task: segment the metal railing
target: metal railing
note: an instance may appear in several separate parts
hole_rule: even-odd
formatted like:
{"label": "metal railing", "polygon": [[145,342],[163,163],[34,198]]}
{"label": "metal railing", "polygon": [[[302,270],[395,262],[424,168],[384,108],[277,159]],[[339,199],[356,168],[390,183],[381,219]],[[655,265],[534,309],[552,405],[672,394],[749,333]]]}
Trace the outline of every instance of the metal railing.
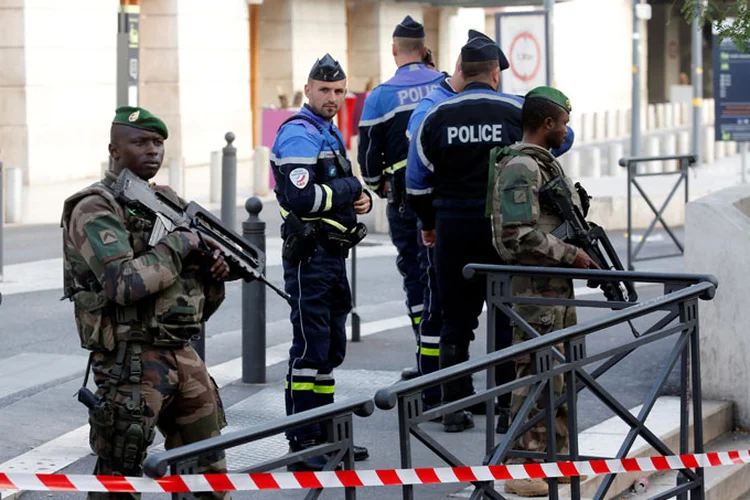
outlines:
{"label": "metal railing", "polygon": [[[680,453],[687,453],[689,445],[688,395],[692,396],[693,425],[695,452],[701,452],[703,444],[698,314],[698,299],[711,300],[718,282],[712,276],[483,265],[469,265],[464,270],[464,276],[469,279],[486,276],[488,304],[487,323],[488,355],[382,389],[376,394],[375,403],[381,409],[398,408],[401,467],[412,468],[411,437],[415,438],[450,466],[463,466],[462,461],[420,425],[435,418],[483,402],[487,405],[484,464],[497,466],[510,457],[550,462],[626,457],[638,435],[663,456],[675,453],[646,426],[646,420],[674,367],[679,363],[681,371]],[[664,295],[639,303],[512,296],[510,283],[513,276],[594,280],[626,280],[662,284]],[[634,415],[596,380],[638,348],[666,338],[674,338],[675,342],[668,359],[653,383],[638,415]],[[580,456],[578,446],[577,394],[584,388],[590,389],[593,395],[632,428],[614,457],[596,457]],[[590,321],[541,336],[511,308],[513,304],[537,304],[610,308],[616,311]],[[554,443],[554,413],[543,410],[528,418],[538,398],[543,398],[541,408],[556,408],[563,404],[568,407],[569,454],[558,454],[553,445],[545,452],[521,452],[511,450],[514,440],[542,420],[546,423],[548,443]],[[487,373],[487,389],[428,411],[423,411],[420,394],[424,389],[483,371]],[[652,314],[661,313],[661,317],[640,333],[629,323],[634,338],[620,345],[592,354],[587,352],[586,343],[588,335]],[[497,396],[525,387],[529,388],[529,396],[518,412],[503,440],[496,446],[494,426],[494,401]],[[532,339],[493,353],[495,314],[505,313]],[[495,387],[494,369],[521,356],[531,356],[534,374]],[[655,498],[669,498],[693,490],[693,498],[703,498],[703,471],[682,470],[678,486]],[[472,498],[505,499],[494,487],[494,483],[477,481]],[[552,381],[557,375],[564,375],[566,388],[574,388],[555,400]],[[604,498],[615,477],[610,474],[600,486],[594,498]],[[571,498],[580,498],[580,478],[571,478]],[[558,499],[557,479],[549,479],[549,498]],[[413,486],[403,486],[403,499],[413,499]],[[584,368],[591,363],[600,363],[589,372]],[[557,348],[564,345],[563,355]]]}
{"label": "metal railing", "polygon": [[[148,456],[144,463],[144,472],[150,477],[155,478],[165,476],[169,467],[172,475],[196,473],[199,456],[213,456],[217,452],[244,445],[299,427],[321,422],[327,426],[327,442],[298,452],[292,452],[277,458],[270,459],[246,469],[231,471],[238,473],[270,471],[312,457],[327,454],[329,458],[325,470],[335,470],[339,463],[343,462],[344,470],[354,470],[352,413],[362,417],[370,416],[374,409],[371,397],[360,397],[318,408],[245,429],[218,436]],[[323,489],[312,489],[307,492],[306,499],[315,499],[322,493]],[[345,499],[356,499],[356,488],[345,488]],[[186,498],[194,498],[189,495],[173,494],[173,499]]]}
{"label": "metal railing", "polygon": [[[633,263],[637,261],[643,261],[684,255],[684,248],[682,242],[678,239],[664,219],[663,214],[683,181],[684,185],[685,205],[689,200],[688,169],[697,162],[697,155],[687,155],[660,156],[654,157],[633,157],[620,159],[619,164],[627,169],[628,182],[627,193],[627,258],[629,270],[634,270]],[[635,250],[632,249],[632,234],[633,185],[636,188],[654,214],[654,218],[649,225]],[[647,241],[657,222],[660,222],[679,250],[678,253],[658,255],[638,259],[638,255]],[[679,176],[662,206],[658,210],[636,178],[640,177],[666,176]],[[679,169],[675,171],[655,172],[638,172],[636,168],[639,164],[658,161],[679,161]]]}

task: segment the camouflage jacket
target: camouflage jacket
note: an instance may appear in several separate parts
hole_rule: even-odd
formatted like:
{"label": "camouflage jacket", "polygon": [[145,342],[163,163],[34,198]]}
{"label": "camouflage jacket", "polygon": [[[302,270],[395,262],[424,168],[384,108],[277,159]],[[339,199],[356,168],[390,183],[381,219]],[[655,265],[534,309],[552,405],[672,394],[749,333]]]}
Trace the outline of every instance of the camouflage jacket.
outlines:
{"label": "camouflage jacket", "polygon": [[[74,301],[76,321],[82,347],[96,351],[113,349],[119,340],[140,340],[163,346],[181,346],[200,330],[200,323],[214,313],[224,298],[224,284],[208,279],[190,262],[192,246],[184,232],[173,232],[150,249],[147,244],[152,226],[151,222],[119,204],[110,189],[117,177],[109,171],[105,178],[68,198],[64,205],[62,220],[64,251],[64,296]],[[169,187],[152,185],[181,206],[185,204]]]}
{"label": "camouflage jacket", "polygon": [[[569,187],[574,203],[580,207],[580,198],[558,162],[547,150],[533,144],[518,143],[500,152],[495,168],[494,185],[492,193],[492,222],[494,243],[498,250],[507,254],[513,264],[535,266],[570,267],[575,258],[577,248],[549,234],[562,223],[561,219],[539,202],[539,190],[549,181],[559,176],[564,178]],[[514,293],[526,295],[537,295],[558,296],[567,294],[570,287],[570,280],[513,280]]]}

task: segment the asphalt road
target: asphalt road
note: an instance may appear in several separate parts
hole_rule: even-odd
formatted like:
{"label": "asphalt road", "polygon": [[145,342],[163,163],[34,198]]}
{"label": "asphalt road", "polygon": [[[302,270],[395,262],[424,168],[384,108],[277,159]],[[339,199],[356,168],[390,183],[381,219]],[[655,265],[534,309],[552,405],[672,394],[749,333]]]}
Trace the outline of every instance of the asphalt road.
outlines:
{"label": "asphalt road", "polygon": [[[60,300],[60,289],[6,296],[0,309],[0,371],[7,360],[22,355],[41,358],[45,355],[61,355],[81,358],[80,370],[61,377],[50,376],[48,381],[0,397],[0,464],[86,423],[85,409],[71,397],[80,383],[86,353],[79,348],[70,303]],[[406,315],[401,280],[395,266],[394,257],[375,257],[358,262],[359,311],[364,323]],[[631,355],[601,378],[601,383],[627,407],[638,405],[648,392],[673,345],[671,340],[665,339]],[[344,369],[397,373],[401,368],[413,364],[414,340],[409,328],[398,327],[378,332],[350,345]],[[226,302],[207,326],[207,363],[211,367],[241,355],[241,307],[240,284],[228,284]],[[368,468],[389,468],[399,466],[396,411],[378,411],[366,420],[355,419],[356,441],[371,448],[371,459],[362,465]],[[5,264],[12,264],[61,257],[60,229],[53,225],[5,228]],[[288,306],[272,293],[267,294],[267,346],[289,342]],[[484,429],[480,423],[473,431],[459,435],[447,435],[435,424],[435,435],[449,444],[452,450],[470,463],[479,463]],[[279,396],[285,370],[282,362],[267,369],[268,384],[259,386],[235,382],[221,389],[227,407],[268,387],[279,387]],[[608,418],[613,414],[588,391],[582,391],[579,405],[579,425],[582,430]],[[633,338],[628,328],[621,326],[592,335],[588,341],[589,352],[599,352]],[[638,270],[682,271],[682,258],[673,258],[637,265]],[[359,498],[376,499],[393,498],[400,493],[396,489],[366,488],[359,492]],[[418,489],[418,498],[435,498],[459,490],[457,486]],[[278,211],[269,203],[261,214],[268,220],[268,234],[278,235]],[[428,466],[441,463],[424,448],[415,444],[415,465]],[[672,251],[666,234],[659,233],[647,251],[653,254]],[[235,493],[237,498],[301,498],[301,492],[264,494]],[[93,457],[87,456],[64,470],[71,473],[90,473]],[[476,357],[485,351],[482,325],[471,353]],[[612,233],[611,238],[621,256],[625,255],[625,239],[621,233]],[[580,322],[587,321],[608,310],[582,310],[578,312]],[[639,289],[641,297],[646,300],[659,294],[658,286]],[[281,267],[268,269],[269,279],[281,285]],[[663,393],[675,394],[678,381],[676,370]],[[368,241],[389,245],[386,235],[370,235]],[[27,493],[24,498],[48,498],[48,493]],[[332,491],[322,498],[341,498],[344,492]],[[83,498],[78,494],[55,494],[55,498]],[[244,211],[239,211],[238,220],[244,220]],[[52,369],[40,364],[39,370]],[[474,383],[483,384],[478,375]],[[642,321],[635,324],[643,329]]]}

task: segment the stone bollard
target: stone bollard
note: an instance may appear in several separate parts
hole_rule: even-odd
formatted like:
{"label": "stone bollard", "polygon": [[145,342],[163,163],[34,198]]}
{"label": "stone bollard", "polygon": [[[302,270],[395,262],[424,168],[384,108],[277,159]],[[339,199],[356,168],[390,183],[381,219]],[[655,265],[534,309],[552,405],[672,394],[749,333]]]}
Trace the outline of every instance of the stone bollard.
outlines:
{"label": "stone bollard", "polygon": [[674,120],[674,104],[670,103],[666,103],[664,106],[664,129],[670,130],[675,127]]}
{"label": "stone bollard", "polygon": [[583,156],[581,172],[581,177],[591,177],[596,178],[601,177],[601,149],[595,146],[594,147],[586,148]]}
{"label": "stone bollard", "polygon": [[726,142],[724,141],[714,141],[715,157],[718,160],[723,159],[726,155]]}
{"label": "stone bollard", "polygon": [[624,157],[624,145],[620,142],[611,142],[608,147],[608,167],[610,176],[619,177],[627,175],[627,170],[619,165],[619,160]]}
{"label": "stone bollard", "polygon": [[18,223],[22,222],[23,216],[23,170],[19,167],[5,167],[5,223]]}
{"label": "stone bollard", "polygon": [[580,149],[572,149],[560,157],[559,160],[565,170],[567,175],[572,178],[576,178],[581,177],[581,168]]}
{"label": "stone bollard", "polygon": [[209,201],[212,203],[218,203],[221,199],[221,151],[212,151],[210,154],[210,192]]}
{"label": "stone bollard", "polygon": [[658,129],[665,129],[665,119],[666,111],[664,103],[659,103],[655,105],[655,115],[656,113],[655,128]]}
{"label": "stone bollard", "polygon": [[726,148],[726,155],[727,157],[731,157],[736,155],[738,151],[738,143],[734,141],[727,141],[725,146]]}
{"label": "stone bollard", "polygon": [[703,127],[702,134],[702,143],[701,147],[703,156],[703,162],[707,164],[713,164],[715,160],[714,154],[715,132],[713,126],[707,126]]}
{"label": "stone bollard", "polygon": [[[266,286],[258,280],[242,283],[242,382],[247,383],[256,383],[260,384],[266,382]],[[265,255],[266,247],[266,224],[258,215],[262,211],[263,205],[260,199],[256,197],[246,199],[245,208],[249,216],[242,224],[242,235],[245,240],[259,248]],[[265,272],[265,259],[261,267],[261,272]]]}
{"label": "stone bollard", "polygon": [[270,169],[270,148],[263,146],[259,146],[255,148],[253,162],[254,162],[253,179],[254,187],[253,191],[256,196],[266,196],[269,191],[270,181],[269,183]]}
{"label": "stone bollard", "polygon": [[168,161],[168,180],[169,186],[180,196],[184,198],[185,194],[184,163],[182,158],[170,157]]}
{"label": "stone bollard", "polygon": [[690,136],[690,131],[680,131],[677,135],[677,154],[682,155],[690,154],[691,147]]}
{"label": "stone bollard", "polygon": [[605,119],[605,139],[613,139],[618,137],[617,126],[617,115],[618,111],[614,110],[609,110],[605,112],[604,121]]}
{"label": "stone bollard", "polygon": [[606,139],[607,135],[606,128],[606,117],[605,113],[601,112],[593,112],[593,126],[594,124],[593,136],[595,140],[601,140]]}
{"label": "stone bollard", "polygon": [[657,118],[656,105],[652,104],[647,105],[646,122],[646,131],[651,131],[657,129]]}
{"label": "stone bollard", "polygon": [[671,107],[672,115],[671,122],[672,120],[673,127],[677,128],[682,125],[681,120],[681,108],[680,103],[673,103]]}
{"label": "stone bollard", "polygon": [[[677,143],[677,139],[676,134],[670,133],[662,136],[661,153],[662,156],[672,156],[676,155]],[[678,159],[673,161],[666,161],[664,164],[664,172],[670,172],[679,170],[679,163]]]}
{"label": "stone bollard", "polygon": [[[650,136],[646,138],[646,157],[655,157],[660,155],[660,142],[659,137]],[[663,161],[652,161],[643,164],[648,173],[658,173],[663,172]]]}
{"label": "stone bollard", "polygon": [[236,204],[237,182],[237,150],[232,144],[236,138],[233,132],[226,132],[225,137],[227,144],[222,150],[222,183],[221,206],[221,219],[225,226],[236,232]]}

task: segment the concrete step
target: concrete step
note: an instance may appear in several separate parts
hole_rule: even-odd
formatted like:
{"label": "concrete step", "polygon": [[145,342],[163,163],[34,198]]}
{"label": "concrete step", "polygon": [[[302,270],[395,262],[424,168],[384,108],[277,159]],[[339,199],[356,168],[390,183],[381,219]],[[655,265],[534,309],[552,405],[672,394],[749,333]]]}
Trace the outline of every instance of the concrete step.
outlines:
{"label": "concrete step", "polygon": [[[618,417],[614,417],[579,433],[579,449],[581,455],[607,457],[615,457],[630,428]],[[678,397],[665,397],[658,398],[647,420],[647,425],[674,453],[679,453],[679,415],[680,401]],[[719,401],[704,401],[702,405],[704,442],[711,442],[732,430],[732,416],[733,406],[731,402]],[[617,474],[605,499],[618,498],[622,493],[627,492],[638,478],[651,476],[655,473],[634,473],[632,474]],[[628,457],[644,457],[658,455],[652,447],[639,437],[631,448]],[[581,495],[583,499],[592,498],[605,476],[593,476],[581,483]],[[570,498],[569,486],[561,486],[559,490],[561,498]],[[469,497],[474,488],[470,487],[456,494],[457,497]],[[631,414],[637,415],[643,406],[640,405],[630,409]],[[496,489],[500,492],[504,491],[503,481],[496,482]],[[692,449],[692,417],[690,421],[691,447]],[[516,496],[503,494],[509,499]]]}
{"label": "concrete step", "polygon": [[[714,467],[704,469],[706,500],[725,500],[750,499],[750,464]],[[632,493],[626,498],[641,499],[650,498],[668,490],[676,485],[677,471],[664,472],[652,476],[649,481],[649,487],[643,492],[638,494]],[[717,452],[750,449],[750,435],[743,433],[727,433],[706,446],[706,452]]]}

